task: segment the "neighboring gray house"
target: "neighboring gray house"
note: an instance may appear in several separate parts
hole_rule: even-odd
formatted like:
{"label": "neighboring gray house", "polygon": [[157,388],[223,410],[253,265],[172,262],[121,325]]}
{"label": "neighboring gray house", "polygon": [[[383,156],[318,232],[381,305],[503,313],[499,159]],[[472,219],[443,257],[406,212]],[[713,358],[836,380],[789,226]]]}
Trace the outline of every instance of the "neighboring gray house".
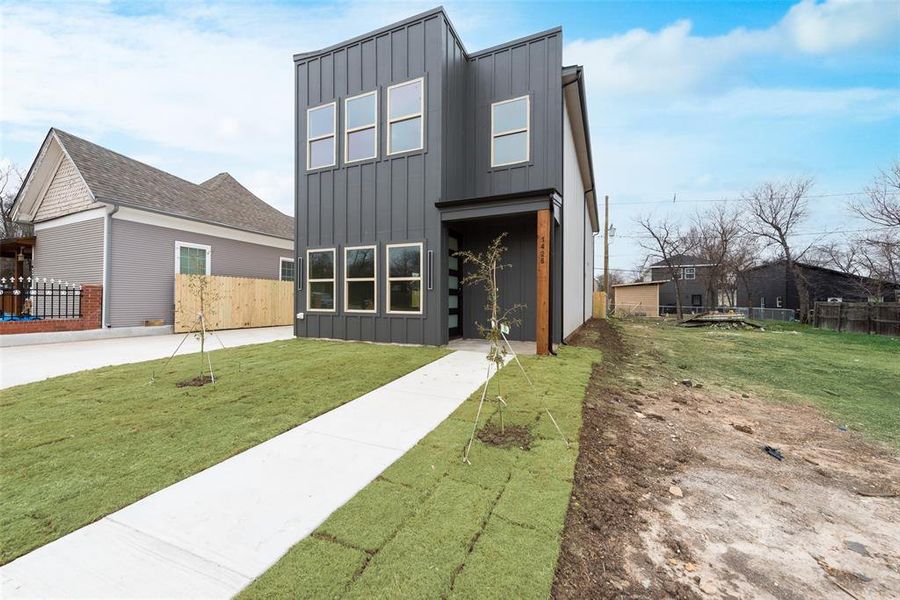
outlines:
{"label": "neighboring gray house", "polygon": [[296,335],[300,336],[445,345],[453,337],[478,337],[475,322],[486,323],[484,293],[459,286],[465,270],[453,253],[458,249],[481,251],[494,236],[506,231],[509,269],[502,272],[500,286],[504,305],[523,304],[522,323],[510,332],[513,339],[536,340],[539,353],[548,352],[590,317],[593,274],[593,235],[599,231],[582,67],[562,65],[562,31],[557,28],[469,54],[441,7],[325,49],[296,55],[296,194],[298,279]]}
{"label": "neighboring gray house", "polygon": [[274,279],[293,279],[293,219],[260,200],[225,172],[198,185],[54,128],[49,131],[14,203],[14,220],[34,224],[36,238],[33,259],[33,272],[36,276],[66,280],[73,284],[99,283],[104,285],[103,322],[106,327],[140,326],[153,319],[172,324],[174,315],[174,274],[178,272]]}
{"label": "neighboring gray house", "polygon": [[[685,311],[700,310],[704,308],[714,308],[724,304],[725,300],[720,290],[710,291],[710,276],[708,270],[711,265],[704,258],[688,255],[678,255],[671,258],[671,264],[676,267],[674,275],[679,279],[682,305]],[[675,313],[676,301],[676,286],[672,280],[673,274],[665,261],[659,261],[650,265],[643,278],[644,281],[666,281],[659,289],[659,301],[661,314]]]}

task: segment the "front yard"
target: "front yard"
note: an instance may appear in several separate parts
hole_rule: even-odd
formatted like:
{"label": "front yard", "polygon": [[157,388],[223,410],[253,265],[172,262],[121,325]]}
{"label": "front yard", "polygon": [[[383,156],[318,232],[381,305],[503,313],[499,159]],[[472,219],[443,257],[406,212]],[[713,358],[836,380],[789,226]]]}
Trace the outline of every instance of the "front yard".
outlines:
{"label": "front yard", "polygon": [[218,378],[216,385],[178,388],[174,385],[197,374],[199,355],[177,356],[164,371],[162,360],[88,371],[0,391],[0,563],[6,563],[23,554],[359,396],[444,355],[447,350],[306,340],[290,340],[218,351],[211,355]]}

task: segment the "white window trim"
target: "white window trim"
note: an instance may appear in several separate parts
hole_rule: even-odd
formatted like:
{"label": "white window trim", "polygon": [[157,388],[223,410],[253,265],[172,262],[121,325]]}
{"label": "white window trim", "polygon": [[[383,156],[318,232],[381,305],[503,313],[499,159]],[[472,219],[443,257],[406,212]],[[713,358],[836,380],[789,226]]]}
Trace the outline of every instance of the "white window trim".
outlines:
{"label": "white window trim", "polygon": [[[501,167],[516,164],[526,163],[530,161],[530,94],[497,102],[491,104],[490,143],[491,167]],[[495,107],[505,104],[518,101],[524,99],[526,100],[526,124],[524,128],[517,128],[494,133],[494,117]],[[495,145],[494,143],[497,138],[523,132],[526,133],[526,159],[502,163],[495,162]]]}
{"label": "white window trim", "polygon": [[[305,275],[306,279],[306,306],[308,312],[333,313],[337,312],[336,284],[337,274],[336,248],[314,248],[306,250],[306,271]],[[312,279],[309,277],[311,270],[310,253],[320,253],[322,252],[331,252],[333,259],[333,277],[322,279]],[[310,303],[311,289],[310,283],[319,283],[321,282],[331,282],[333,291],[333,296],[334,300],[332,309],[326,309],[312,308]]]}
{"label": "white window trim", "polygon": [[[378,306],[377,297],[378,299],[377,272],[377,255],[378,253],[376,245],[366,245],[364,246],[350,246],[344,248],[344,311],[350,313],[363,313],[372,314],[377,313]],[[349,278],[347,271],[348,265],[347,254],[349,250],[373,249],[374,253],[374,270],[373,277],[357,278]],[[348,307],[349,297],[349,282],[354,282],[359,281],[366,282],[370,281],[373,283],[374,299],[374,308],[370,310],[356,309],[351,309]]]}
{"label": "white window trim", "polygon": [[181,274],[180,269],[180,252],[182,247],[200,249],[205,250],[206,254],[205,275],[209,276],[211,273],[211,246],[200,244],[187,242],[175,241],[174,272],[177,274]]}
{"label": "white window trim", "polygon": [[[331,102],[308,108],[306,112],[306,128],[307,136],[306,143],[307,171],[313,171],[321,169],[333,168],[336,164],[337,160],[337,142],[336,138],[337,114],[336,102]],[[311,138],[309,135],[310,113],[329,106],[332,107],[333,116],[331,133],[318,136]],[[323,165],[312,167],[310,162],[311,156],[310,147],[312,142],[322,140],[328,138],[334,138],[334,144],[331,163],[327,165]]]}
{"label": "white window trim", "polygon": [[783,308],[783,298],[779,296],[780,297],[776,297],[776,308]]}
{"label": "white window trim", "polygon": [[[387,89],[387,154],[388,156],[421,151],[424,147],[425,123],[424,112],[426,91],[425,86],[424,77],[410,80],[391,85]],[[416,82],[420,83],[421,87],[420,104],[419,111],[391,118],[391,91],[395,88],[405,86]],[[417,117],[421,117],[420,138],[419,146],[416,148],[401,150],[394,152],[391,147],[391,126],[395,123],[410,120]]]}
{"label": "white window trim", "polygon": [[[377,159],[379,142],[378,133],[378,94],[376,90],[349,97],[344,100],[344,164],[351,164],[369,160]],[[372,124],[348,129],[347,122],[348,113],[347,106],[349,102],[367,96],[373,96],[375,99],[374,113],[372,116]],[[357,159],[349,160],[349,137],[351,133],[368,130],[369,129],[374,129],[375,139],[373,155]]]}
{"label": "white window trim", "polygon": [[696,272],[695,267],[683,267],[683,280],[694,280],[696,277]]}
{"label": "white window trim", "polygon": [[287,281],[282,278],[283,271],[282,266],[284,262],[289,262],[295,265],[294,272],[294,282],[296,282],[297,277],[295,260],[292,258],[283,257],[279,257],[278,274],[278,281]]}
{"label": "white window trim", "polygon": [[[424,245],[421,241],[420,242],[406,243],[388,244],[385,246],[386,272],[386,298],[387,314],[393,314],[420,315],[424,313],[425,298],[423,265],[424,257]],[[401,248],[403,247],[418,247],[420,251],[419,272],[419,277],[390,277],[390,250],[393,248]],[[416,311],[391,310],[390,290],[392,281],[419,281],[420,291],[420,309]]]}

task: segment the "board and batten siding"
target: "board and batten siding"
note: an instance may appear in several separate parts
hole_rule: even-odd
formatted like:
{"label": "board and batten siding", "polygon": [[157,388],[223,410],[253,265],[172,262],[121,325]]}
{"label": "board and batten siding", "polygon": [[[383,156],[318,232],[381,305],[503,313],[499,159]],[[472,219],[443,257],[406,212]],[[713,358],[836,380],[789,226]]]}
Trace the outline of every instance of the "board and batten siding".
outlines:
{"label": "board and batten siding", "polygon": [[[378,246],[377,314],[373,315],[343,314],[343,285],[337,285],[335,313],[311,313],[306,310],[305,292],[296,294],[296,312],[306,312],[306,318],[297,321],[296,331],[299,336],[409,343],[442,344],[446,335],[446,276],[446,258],[442,256],[440,213],[434,205],[441,195],[442,133],[442,108],[445,22],[441,14],[431,13],[418,20],[410,21],[296,63],[297,219],[297,255],[304,258],[307,249],[336,248],[338,283],[343,281],[343,247],[373,244]],[[422,241],[424,264],[429,250],[436,252],[433,290],[423,290],[424,315],[390,315],[386,313],[385,244]],[[424,150],[386,157],[387,127],[387,87],[421,77],[425,78]],[[343,99],[374,89],[378,96],[378,158],[345,166],[343,159]],[[306,170],[306,109],[333,101],[337,102],[337,166],[313,171]]]}
{"label": "board and batten siding", "polygon": [[[563,160],[564,170],[563,215],[563,328],[562,335],[564,339],[572,334],[585,320],[585,301],[589,296],[585,289],[590,289],[590,279],[592,275],[587,269],[587,250],[588,238],[585,234],[585,221],[589,219],[585,197],[585,189],[581,176],[568,110],[564,107],[564,127]],[[592,246],[589,253],[593,253]]]}
{"label": "board and batten siding", "polygon": [[278,279],[280,275],[280,257],[291,258],[292,251],[268,246],[119,219],[114,216],[110,228],[111,242],[109,272],[109,322],[112,327],[141,326],[148,319],[162,319],[165,324],[173,324],[174,314],[175,241],[211,246],[211,275],[218,275],[270,279]]}
{"label": "board and batten siding", "polygon": [[55,226],[51,224],[37,229],[33,263],[33,273],[37,277],[67,281],[72,285],[95,284],[103,284],[104,217]]}

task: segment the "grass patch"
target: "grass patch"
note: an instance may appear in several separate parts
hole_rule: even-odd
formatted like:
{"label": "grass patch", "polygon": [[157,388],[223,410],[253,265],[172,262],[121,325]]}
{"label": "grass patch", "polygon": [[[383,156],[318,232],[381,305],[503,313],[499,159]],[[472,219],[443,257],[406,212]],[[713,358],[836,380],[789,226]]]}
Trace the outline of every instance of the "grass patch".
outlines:
{"label": "grass patch", "polygon": [[[525,357],[523,363],[536,385],[532,391],[512,364],[500,372],[509,406],[504,415],[505,424],[527,427],[533,437],[529,449],[488,445],[476,439],[470,455],[471,465],[462,464],[462,453],[468,440],[480,393],[473,394],[451,416],[339,510],[332,514],[313,535],[296,544],[279,562],[244,591],[241,598],[299,597],[396,598],[546,598],[549,594],[559,552],[561,533],[571,490],[585,388],[594,363],[600,360],[599,350],[563,346],[558,357]],[[348,551],[339,563],[333,562],[334,553],[316,552],[322,543],[365,553],[366,560],[360,568],[358,555]],[[572,445],[567,449],[543,409],[547,405]],[[341,583],[324,594],[313,584],[321,578]],[[487,411],[487,423],[499,425],[495,403]]]}
{"label": "grass patch", "polygon": [[883,336],[834,332],[797,324],[766,322],[765,331],[749,330],[722,330],[678,327],[668,322],[628,320],[621,322],[626,336],[638,342],[635,346],[645,350],[644,362],[648,365],[659,365],[676,379],[691,378],[709,386],[736,393],[747,392],[781,401],[812,403],[823,409],[832,419],[853,429],[864,431],[872,437],[900,448],[900,351],[900,339]]}
{"label": "grass patch", "polygon": [[[340,405],[446,354],[444,349],[303,340],[289,340],[217,351],[212,356],[217,382],[200,387],[176,387],[177,383],[196,375],[199,355],[176,357],[164,371],[162,360],[86,371],[0,391],[0,482],[0,562],[4,563]],[[335,550],[322,556],[336,563],[357,555]],[[155,372],[156,383],[149,384],[151,372]]]}

